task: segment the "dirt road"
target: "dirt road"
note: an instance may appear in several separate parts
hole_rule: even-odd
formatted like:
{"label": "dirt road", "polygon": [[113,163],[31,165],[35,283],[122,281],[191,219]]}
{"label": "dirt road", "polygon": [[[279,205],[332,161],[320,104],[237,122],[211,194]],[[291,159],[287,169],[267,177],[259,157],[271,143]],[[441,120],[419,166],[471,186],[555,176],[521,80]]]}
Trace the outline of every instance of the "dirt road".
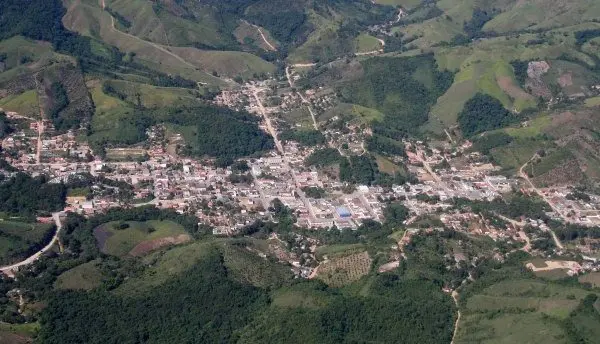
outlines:
{"label": "dirt road", "polygon": [[257,29],[257,30],[265,44],[273,51],[277,51],[277,48],[270,43],[267,39],[262,30],[260,27],[245,20],[243,20],[246,24],[250,25]]}
{"label": "dirt road", "polygon": [[458,293],[455,289],[453,292],[452,290],[452,297],[457,308],[457,318],[455,322],[452,340],[451,339],[451,344],[454,344],[455,342],[456,335],[461,317],[461,313],[459,308],[458,299]]}
{"label": "dirt road", "polygon": [[[550,199],[539,190],[531,181],[529,177],[526,172],[524,172],[525,167],[533,160],[538,157],[537,152],[532,158],[520,167],[519,172],[520,177],[526,180],[529,185],[536,193],[540,197],[550,206],[552,210],[558,214],[565,222],[569,222],[568,218],[562,214],[560,210],[552,203]],[[560,249],[564,249],[564,247],[552,229],[548,229],[551,235],[556,246]]]}

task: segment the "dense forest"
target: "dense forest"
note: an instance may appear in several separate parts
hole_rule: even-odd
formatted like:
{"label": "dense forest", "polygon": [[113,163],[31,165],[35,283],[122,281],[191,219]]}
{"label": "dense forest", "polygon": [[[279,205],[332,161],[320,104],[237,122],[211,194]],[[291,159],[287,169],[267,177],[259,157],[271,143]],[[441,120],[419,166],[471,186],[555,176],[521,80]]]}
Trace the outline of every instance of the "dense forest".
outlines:
{"label": "dense forest", "polygon": [[515,121],[517,118],[508,111],[504,107],[497,99],[485,94],[478,93],[474,97],[467,101],[463,109],[458,116],[458,123],[462,132],[465,137],[470,137],[479,133],[503,127]]}
{"label": "dense forest", "polygon": [[280,140],[285,141],[295,141],[304,146],[313,146],[327,143],[325,136],[319,131],[315,130],[299,130],[289,129],[281,132],[278,136]]}
{"label": "dense forest", "polygon": [[0,40],[8,38],[17,35],[22,35],[37,40],[41,40],[51,42],[56,50],[70,54],[76,57],[85,58],[94,57],[91,48],[90,38],[80,36],[65,29],[62,23],[62,18],[67,11],[60,0],[29,0],[25,1],[13,0],[4,0],[0,2]]}
{"label": "dense forest", "polygon": [[[453,81],[453,74],[449,72],[440,72],[432,55],[422,55],[417,57],[399,58],[375,57],[361,62],[363,73],[362,77],[349,83],[338,89],[339,96],[345,101],[377,109],[385,114],[383,121],[374,123],[373,128],[374,133],[382,137],[398,140],[405,136],[407,132],[424,124],[428,119],[428,113],[438,98],[449,88]],[[384,144],[382,140],[374,145]]]}
{"label": "dense forest", "polygon": [[4,112],[0,112],[0,139],[2,139],[14,131],[5,113]]}
{"label": "dense forest", "polygon": [[146,139],[146,132],[151,126],[162,123],[167,123],[184,128],[191,128],[194,136],[186,136],[186,145],[182,152],[187,155],[198,156],[209,156],[231,161],[237,158],[262,152],[274,148],[274,143],[272,138],[258,127],[258,118],[246,112],[238,112],[227,108],[204,105],[191,108],[165,108],[157,110],[138,109],[125,113],[116,120],[105,124],[100,130],[92,126],[89,138],[91,146],[97,151],[102,151],[105,146],[112,146],[129,145],[141,142]]}
{"label": "dense forest", "polygon": [[62,210],[64,208],[66,195],[66,188],[64,184],[60,183],[49,183],[45,176],[31,177],[24,173],[17,173],[16,175],[0,183],[0,210],[12,214],[32,216],[40,211],[53,212]]}
{"label": "dense forest", "polygon": [[333,148],[325,148],[316,150],[308,156],[305,160],[305,166],[314,166],[321,167],[338,164],[342,161],[342,157],[337,149]]}

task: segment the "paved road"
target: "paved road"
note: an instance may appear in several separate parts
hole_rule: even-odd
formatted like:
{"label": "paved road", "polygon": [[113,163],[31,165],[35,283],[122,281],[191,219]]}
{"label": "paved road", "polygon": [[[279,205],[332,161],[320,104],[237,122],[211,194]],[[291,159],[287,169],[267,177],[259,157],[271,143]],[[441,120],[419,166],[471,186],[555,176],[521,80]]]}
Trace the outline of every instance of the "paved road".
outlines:
{"label": "paved road", "polygon": [[60,215],[64,213],[61,212],[57,212],[52,214],[54,220],[57,228],[55,233],[50,242],[44,247],[42,249],[26,259],[22,261],[8,266],[0,267],[0,271],[10,277],[14,277],[14,272],[20,267],[29,265],[39,259],[41,255],[50,250],[58,240],[62,227],[60,220]]}

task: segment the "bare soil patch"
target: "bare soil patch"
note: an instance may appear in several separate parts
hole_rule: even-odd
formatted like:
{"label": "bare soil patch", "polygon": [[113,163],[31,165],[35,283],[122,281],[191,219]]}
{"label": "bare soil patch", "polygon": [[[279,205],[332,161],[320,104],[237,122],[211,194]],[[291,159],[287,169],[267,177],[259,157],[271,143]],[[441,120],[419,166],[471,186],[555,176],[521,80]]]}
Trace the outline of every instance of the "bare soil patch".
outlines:
{"label": "bare soil patch", "polygon": [[144,241],[135,246],[129,253],[129,255],[134,256],[141,256],[146,254],[150,252],[167,246],[183,244],[191,240],[191,237],[187,234],[180,234],[180,235],[150,240]]}
{"label": "bare soil patch", "polygon": [[511,97],[515,99],[533,99],[533,96],[532,96],[523,90],[517,85],[514,83],[512,78],[505,76],[501,76],[497,78],[497,82],[501,89]]}

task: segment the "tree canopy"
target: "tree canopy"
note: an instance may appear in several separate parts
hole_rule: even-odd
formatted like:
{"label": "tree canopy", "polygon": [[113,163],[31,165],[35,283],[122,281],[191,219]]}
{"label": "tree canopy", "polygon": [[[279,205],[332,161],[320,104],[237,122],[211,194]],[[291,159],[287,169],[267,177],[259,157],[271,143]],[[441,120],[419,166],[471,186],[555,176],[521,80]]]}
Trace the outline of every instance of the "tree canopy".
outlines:
{"label": "tree canopy", "polygon": [[479,93],[467,101],[463,109],[458,116],[458,123],[461,130],[465,137],[470,137],[479,133],[500,128],[509,124],[516,119],[498,100],[486,94]]}

